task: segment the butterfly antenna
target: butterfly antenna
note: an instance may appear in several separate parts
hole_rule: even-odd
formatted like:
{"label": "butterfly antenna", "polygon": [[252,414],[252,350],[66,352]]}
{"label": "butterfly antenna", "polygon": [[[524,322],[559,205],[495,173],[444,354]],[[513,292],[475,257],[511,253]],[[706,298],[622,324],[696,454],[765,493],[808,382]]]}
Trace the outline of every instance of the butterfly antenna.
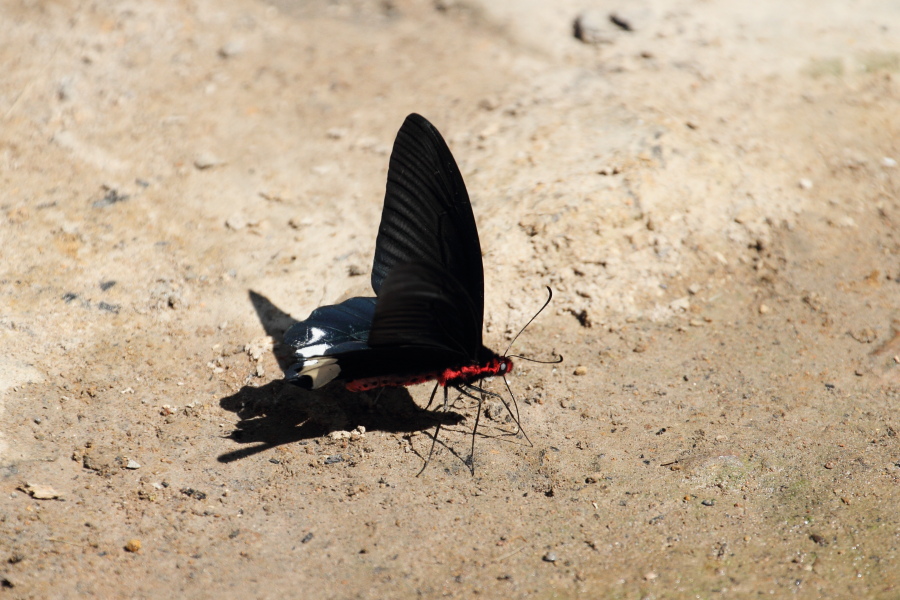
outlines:
{"label": "butterfly antenna", "polygon": [[545,361],[531,358],[520,355],[507,355],[507,358],[515,358],[525,360],[531,362],[543,364],[558,364],[563,362],[563,356],[558,354],[558,358],[554,360]]}
{"label": "butterfly antenna", "polygon": [[522,333],[548,305],[552,299],[552,289],[547,285],[548,294],[548,298],[543,305],[531,318],[521,329],[514,337],[510,343],[504,355],[507,356],[510,349],[514,343],[517,339]]}

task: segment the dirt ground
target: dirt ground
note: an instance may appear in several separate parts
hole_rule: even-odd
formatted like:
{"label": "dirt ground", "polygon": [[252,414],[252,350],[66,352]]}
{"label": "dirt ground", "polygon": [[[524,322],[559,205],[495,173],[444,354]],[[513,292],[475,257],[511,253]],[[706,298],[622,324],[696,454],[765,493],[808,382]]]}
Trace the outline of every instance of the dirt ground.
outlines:
{"label": "dirt ground", "polygon": [[[900,4],[894,1],[655,1],[323,0],[118,2],[2,0],[0,15],[0,598],[100,597],[531,598],[899,597],[900,593],[900,92]],[[541,358],[564,354],[561,366],[518,362],[510,381],[531,446],[490,400],[483,409],[472,475],[466,466],[476,406],[460,398],[449,414],[424,410],[431,386],[389,391],[377,401],[330,386],[312,393],[282,384],[282,331],[316,307],[367,290],[390,145],[409,112],[426,115],[446,136],[468,184],[485,254],[485,343],[500,352],[554,288],[554,302],[517,341],[511,352]],[[444,423],[434,457],[418,478],[438,418]]]}

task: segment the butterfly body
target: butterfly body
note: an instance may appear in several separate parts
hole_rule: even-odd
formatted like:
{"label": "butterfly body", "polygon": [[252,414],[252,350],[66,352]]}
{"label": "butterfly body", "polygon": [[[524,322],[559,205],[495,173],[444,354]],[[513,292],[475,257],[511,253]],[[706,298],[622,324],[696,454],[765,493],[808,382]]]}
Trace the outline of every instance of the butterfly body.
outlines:
{"label": "butterfly body", "polygon": [[509,358],[499,356],[485,348],[485,352],[490,352],[493,356],[486,358],[483,362],[455,367],[444,368],[443,370],[406,375],[383,375],[357,379],[347,382],[346,389],[354,392],[367,391],[384,387],[397,387],[414,385],[431,381],[436,381],[443,387],[456,387],[474,383],[484,378],[493,376],[504,375],[512,370],[512,362]]}
{"label": "butterfly body", "polygon": [[410,385],[436,380],[440,385],[460,388],[488,376],[509,373],[513,362],[487,348],[482,343],[484,296],[483,267],[478,233],[465,185],[451,152],[437,130],[423,116],[409,115],[398,133],[391,155],[381,223],[378,230],[371,282],[376,298],[355,297],[336,305],[319,307],[307,319],[292,326],[284,336],[299,361],[286,376],[301,387],[317,388],[335,379],[342,380],[351,392]]}

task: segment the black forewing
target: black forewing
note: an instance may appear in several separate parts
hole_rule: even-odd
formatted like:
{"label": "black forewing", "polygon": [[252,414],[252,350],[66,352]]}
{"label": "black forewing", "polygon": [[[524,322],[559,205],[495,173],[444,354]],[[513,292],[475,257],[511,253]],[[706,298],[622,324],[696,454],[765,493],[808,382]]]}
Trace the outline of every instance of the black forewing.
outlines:
{"label": "black forewing", "polygon": [[378,298],[368,343],[372,349],[410,346],[444,353],[447,361],[445,368],[467,362],[476,356],[481,346],[482,334],[481,330],[482,312],[471,297],[461,289],[461,284],[451,272],[437,268],[431,263],[416,262],[397,266],[386,276]]}
{"label": "black forewing", "polygon": [[354,297],[339,304],[320,307],[314,310],[306,320],[296,323],[288,329],[284,337],[285,343],[293,348],[297,357],[330,356],[349,351],[366,349],[370,329],[375,311],[376,298]]}
{"label": "black forewing", "polygon": [[[401,294],[415,291],[415,286],[408,274],[400,276],[388,307],[381,309],[387,279],[400,266],[412,263],[422,263],[429,267],[429,284],[446,277],[450,283],[442,284],[440,294],[448,311],[459,310],[466,314],[447,316],[447,322],[466,321],[467,335],[477,331],[476,347],[480,346],[483,320],[484,288],[481,249],[474,217],[464,182],[452,154],[437,129],[421,115],[410,114],[398,132],[391,155],[382,218],[378,233],[371,280],[373,288],[378,295],[379,313],[396,314],[399,306],[415,305],[431,292],[423,289],[406,301]],[[393,328],[382,324],[377,316],[372,331],[385,326],[388,331],[379,331],[375,338],[402,340],[401,331],[414,333],[410,327]]]}

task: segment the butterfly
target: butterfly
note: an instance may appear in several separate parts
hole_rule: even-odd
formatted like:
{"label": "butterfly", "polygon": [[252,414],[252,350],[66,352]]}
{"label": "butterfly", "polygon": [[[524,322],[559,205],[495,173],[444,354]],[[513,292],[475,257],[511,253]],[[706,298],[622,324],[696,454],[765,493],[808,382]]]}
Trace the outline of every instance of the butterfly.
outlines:
{"label": "butterfly", "polygon": [[353,297],[339,304],[319,307],[305,320],[294,324],[285,334],[285,342],[299,362],[288,370],[287,379],[302,387],[314,390],[337,378],[352,392],[437,381],[431,399],[442,385],[446,409],[448,387],[471,397],[476,393],[494,395],[475,385],[483,378],[510,373],[514,364],[509,356],[497,354],[483,344],[484,281],[481,246],[468,194],[458,167],[443,137],[426,118],[410,113],[399,130],[391,152],[382,217],[376,239],[371,285],[376,297]]}

